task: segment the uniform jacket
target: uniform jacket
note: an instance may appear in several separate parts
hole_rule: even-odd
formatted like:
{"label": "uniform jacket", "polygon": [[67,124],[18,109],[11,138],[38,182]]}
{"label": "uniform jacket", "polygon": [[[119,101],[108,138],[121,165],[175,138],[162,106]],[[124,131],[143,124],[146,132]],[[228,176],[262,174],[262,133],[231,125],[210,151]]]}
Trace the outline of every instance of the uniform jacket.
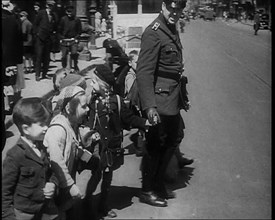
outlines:
{"label": "uniform jacket", "polygon": [[52,168],[59,181],[60,188],[65,188],[70,186],[75,183],[75,177],[76,171],[75,167],[76,161],[77,145],[79,144],[77,136],[75,132],[71,126],[69,121],[64,115],[60,113],[53,118],[48,129],[44,138],[44,145],[49,151]]}
{"label": "uniform jacket", "polygon": [[60,39],[69,38],[78,38],[80,35],[82,31],[80,19],[74,16],[70,17],[67,16],[67,15],[62,17],[60,22],[59,24],[58,31]]}
{"label": "uniform jacket", "polygon": [[40,10],[35,18],[35,19],[33,23],[33,29],[35,36],[37,36],[43,41],[50,38],[53,32],[56,31],[57,27],[57,17],[54,13],[50,13],[52,14],[52,18],[50,22],[49,19],[46,9],[42,9],[44,10]]}
{"label": "uniform jacket", "polygon": [[177,29],[168,27],[162,14],[160,13],[158,17],[147,27],[142,36],[141,43],[141,48],[137,68],[137,82],[141,103],[142,109],[145,110],[151,107],[156,107],[159,114],[166,115],[175,115],[179,113],[179,77],[183,68],[182,59],[182,48]]}
{"label": "uniform jacket", "polygon": [[[93,97],[89,106],[90,110],[88,126],[93,129],[97,130],[101,136],[101,140],[105,146],[112,148],[114,146],[120,146],[122,141],[121,131],[125,127],[129,127],[129,126],[145,130],[145,123],[146,119],[137,116],[129,109],[127,107],[120,97],[121,108],[119,114],[118,105],[118,100],[116,95],[110,95],[110,110],[108,111],[106,107],[103,103],[102,99],[96,96]],[[96,120],[96,109],[98,110],[98,114],[99,120]]]}
{"label": "uniform jacket", "polygon": [[2,61],[4,66],[13,66],[17,64],[19,64],[23,62],[23,36],[21,26],[21,21],[12,13],[6,10],[2,9]]}
{"label": "uniform jacket", "polygon": [[36,153],[32,150],[30,146],[20,138],[15,146],[9,150],[3,163],[2,174],[2,219],[13,219],[14,213],[14,208],[15,208],[24,212],[33,213],[37,213],[41,208],[45,201],[45,198],[43,192],[46,182],[53,182],[57,185],[58,184],[57,179],[55,179],[51,172],[48,158],[47,158],[45,149],[41,149],[41,157],[38,157]]}

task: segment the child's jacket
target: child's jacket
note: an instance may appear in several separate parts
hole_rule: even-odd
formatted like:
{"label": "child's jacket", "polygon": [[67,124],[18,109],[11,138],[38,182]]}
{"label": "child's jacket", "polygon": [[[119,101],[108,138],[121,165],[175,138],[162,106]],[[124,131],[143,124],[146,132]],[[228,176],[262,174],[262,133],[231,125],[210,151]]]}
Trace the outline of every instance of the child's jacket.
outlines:
{"label": "child's jacket", "polygon": [[43,205],[45,201],[45,197],[43,192],[46,182],[53,182],[58,186],[57,179],[53,177],[50,168],[49,161],[46,154],[45,148],[41,147],[41,157],[38,157],[36,153],[32,150],[30,146],[20,138],[15,146],[9,150],[3,163],[2,173],[2,219],[13,219],[14,213],[14,208],[29,213],[35,213],[39,212]]}
{"label": "child's jacket", "polygon": [[101,142],[103,146],[103,151],[105,147],[113,148],[120,147],[123,139],[121,132],[123,128],[127,128],[131,127],[140,129],[145,130],[145,125],[146,119],[137,116],[129,109],[127,107],[120,97],[119,99],[121,108],[119,113],[118,100],[116,94],[111,94],[109,101],[109,109],[106,104],[104,104],[105,100],[103,100],[99,97],[95,96],[92,98],[89,106],[90,110],[88,123],[87,125],[92,129],[96,130],[100,133],[101,137]]}

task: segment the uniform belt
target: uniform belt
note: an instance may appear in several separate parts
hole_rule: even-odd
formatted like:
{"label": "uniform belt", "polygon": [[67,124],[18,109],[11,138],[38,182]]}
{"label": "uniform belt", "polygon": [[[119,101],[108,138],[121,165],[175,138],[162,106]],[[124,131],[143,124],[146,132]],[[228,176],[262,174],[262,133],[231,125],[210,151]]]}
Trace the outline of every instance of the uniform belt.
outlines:
{"label": "uniform belt", "polygon": [[173,79],[177,81],[180,81],[181,77],[181,73],[171,73],[162,71],[158,71],[158,77]]}

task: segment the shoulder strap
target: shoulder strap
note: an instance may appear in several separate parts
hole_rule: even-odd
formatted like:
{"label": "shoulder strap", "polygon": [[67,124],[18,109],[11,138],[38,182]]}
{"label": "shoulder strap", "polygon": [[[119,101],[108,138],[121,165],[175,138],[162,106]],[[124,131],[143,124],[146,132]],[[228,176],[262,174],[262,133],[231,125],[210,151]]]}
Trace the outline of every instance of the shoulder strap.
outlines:
{"label": "shoulder strap", "polygon": [[[67,132],[64,126],[60,124],[56,123],[52,124],[50,124],[48,128],[55,126],[59,126],[63,128],[66,134],[66,136],[67,138]],[[64,146],[63,155],[64,155],[65,148]],[[66,140],[66,139],[65,137],[65,142]]]}
{"label": "shoulder strap", "polygon": [[121,112],[121,103],[120,96],[118,95],[116,95],[118,104],[118,110],[120,120],[121,118],[121,114],[120,116]]}
{"label": "shoulder strap", "polygon": [[64,126],[60,124],[56,123],[52,124],[50,124],[48,128],[49,128],[53,126],[58,126],[62,127],[65,131],[65,132],[67,136],[67,132]]}

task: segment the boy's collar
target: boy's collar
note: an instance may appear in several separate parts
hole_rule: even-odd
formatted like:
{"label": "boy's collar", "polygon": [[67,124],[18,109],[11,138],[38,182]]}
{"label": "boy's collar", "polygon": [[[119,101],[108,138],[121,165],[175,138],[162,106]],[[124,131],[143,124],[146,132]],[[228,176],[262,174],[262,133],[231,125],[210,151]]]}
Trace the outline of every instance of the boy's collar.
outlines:
{"label": "boy's collar", "polygon": [[37,147],[32,141],[28,139],[24,136],[20,136],[22,137],[20,138],[32,148],[36,148]]}

